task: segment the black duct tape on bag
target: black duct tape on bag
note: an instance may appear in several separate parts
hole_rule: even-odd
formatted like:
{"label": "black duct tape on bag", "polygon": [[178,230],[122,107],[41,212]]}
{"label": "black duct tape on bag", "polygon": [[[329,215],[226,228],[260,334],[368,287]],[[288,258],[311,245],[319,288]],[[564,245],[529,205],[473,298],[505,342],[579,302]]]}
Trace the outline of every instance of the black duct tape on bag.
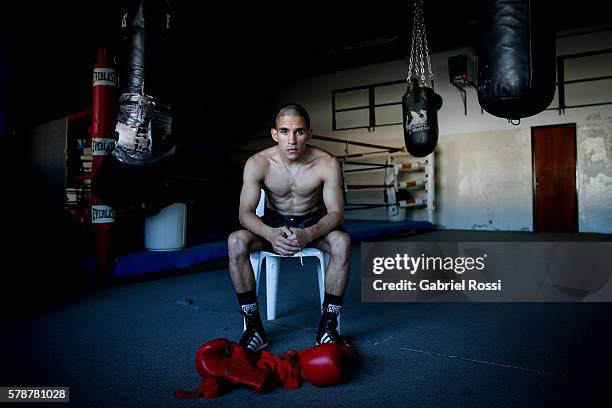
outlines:
{"label": "black duct tape on bag", "polygon": [[170,55],[168,17],[169,13],[167,0],[137,0],[131,2],[127,14],[125,23],[123,60],[118,121],[115,131],[116,145],[112,155],[120,162],[131,165],[141,165],[150,163],[173,154],[175,150],[175,139],[172,134],[172,110],[170,102],[170,80],[169,65]]}

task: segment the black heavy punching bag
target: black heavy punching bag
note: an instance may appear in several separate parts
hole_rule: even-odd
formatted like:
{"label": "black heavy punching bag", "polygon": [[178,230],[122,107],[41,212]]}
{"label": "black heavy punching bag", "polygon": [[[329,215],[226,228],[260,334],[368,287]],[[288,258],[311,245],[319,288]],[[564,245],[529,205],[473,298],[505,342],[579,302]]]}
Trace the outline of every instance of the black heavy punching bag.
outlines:
{"label": "black heavy punching bag", "polygon": [[518,119],[534,115],[546,109],[553,100],[555,88],[555,61],[556,47],[554,33],[548,22],[545,8],[546,2],[535,0],[484,0],[485,9],[482,15],[483,41],[479,54],[478,91],[479,102],[483,109],[495,116],[510,119]]}
{"label": "black heavy punching bag", "polygon": [[407,149],[410,154],[416,157],[423,157],[428,155],[433,152],[437,144],[438,138],[438,126],[437,111],[442,107],[442,98],[430,88],[425,86],[419,86],[419,79],[413,77],[406,93],[402,98],[403,118],[403,126],[405,144]]}
{"label": "black heavy punching bag", "polygon": [[124,48],[121,75],[121,94],[119,100],[119,114],[116,129],[116,146],[111,155],[124,164],[133,165],[148,164],[175,153],[175,140],[172,134],[172,113],[170,101],[170,81],[172,77],[169,70],[171,58],[169,32],[169,6],[167,0],[130,0],[124,22],[125,28]]}
{"label": "black heavy punching bag", "polygon": [[92,181],[92,190],[104,202],[116,208],[140,205],[148,211],[153,212],[177,200],[178,195],[168,187],[167,177],[176,165],[175,148],[175,139],[172,134],[171,85],[170,65],[172,61],[170,49],[169,4],[167,0],[128,0],[123,25],[123,46],[121,64],[119,110],[115,131],[116,144],[109,157],[98,171]]}

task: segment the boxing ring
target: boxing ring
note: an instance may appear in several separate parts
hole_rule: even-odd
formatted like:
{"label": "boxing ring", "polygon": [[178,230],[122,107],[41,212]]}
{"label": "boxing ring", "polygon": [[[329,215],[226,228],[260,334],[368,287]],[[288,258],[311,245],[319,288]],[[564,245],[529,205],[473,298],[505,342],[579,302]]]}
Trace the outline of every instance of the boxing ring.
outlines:
{"label": "boxing ring", "polygon": [[[344,211],[350,211],[379,208],[388,208],[388,221],[397,222],[406,220],[406,209],[426,208],[427,212],[427,221],[433,224],[435,205],[434,156],[432,152],[424,161],[410,162],[403,161],[398,163],[393,162],[394,158],[389,155],[384,163],[357,162],[347,160],[343,161],[343,175],[345,192],[364,190],[384,190],[384,203],[374,203],[352,202],[349,195]],[[384,184],[350,184],[346,182],[347,177],[355,173],[378,173],[384,169]],[[419,178],[410,180],[401,180],[402,176],[410,172],[420,172],[424,172]],[[413,197],[414,192],[424,190],[425,198]],[[348,170],[346,166],[351,166]]]}
{"label": "boxing ring", "polygon": [[[395,147],[333,138],[325,136],[313,135],[313,139],[328,142],[344,144],[344,155],[335,156],[341,162],[343,184],[345,199],[345,211],[355,211],[382,208],[387,208],[387,220],[393,222],[402,222],[406,220],[406,210],[411,209],[426,209],[428,222],[434,225],[435,197],[435,152],[417,161],[412,161],[413,157],[409,155],[403,147]],[[351,197],[350,192],[364,190],[384,190],[383,202],[357,202]],[[369,182],[353,182],[349,176],[366,174],[372,178],[379,177],[382,172],[382,183]],[[356,146],[377,149],[373,151],[350,154],[349,146]],[[406,174],[422,172],[416,179],[406,180]],[[415,192],[423,190],[425,198],[415,197]],[[373,162],[367,159],[379,160]]]}
{"label": "boxing ring", "polygon": [[[229,232],[225,234],[215,234],[214,241],[193,243],[187,238],[187,245],[182,249],[174,251],[153,251],[141,250],[117,256],[113,269],[113,277],[118,278],[128,278],[140,275],[166,272],[171,271],[197,269],[209,266],[224,267],[228,257],[227,242]],[[345,220],[344,226],[351,238],[353,244],[369,240],[375,240],[388,239],[399,234],[410,233],[415,233],[432,230],[434,225],[427,221],[410,221],[398,222],[367,220]],[[87,257],[82,266],[90,273],[95,267],[95,260]]]}
{"label": "boxing ring", "polygon": [[[410,161],[411,156],[401,148],[349,141],[322,136],[313,135],[313,139],[345,144],[345,154],[337,157],[341,164],[346,201],[345,212],[355,212],[376,209],[386,209],[386,219],[381,220],[345,218],[344,225],[354,244],[368,240],[391,239],[399,234],[434,230],[435,192],[434,169],[434,153],[417,161]],[[112,275],[117,278],[127,278],[139,275],[179,270],[200,269],[207,266],[222,267],[227,260],[227,238],[232,231],[210,234],[205,238],[195,232],[187,231],[187,244],[184,248],[173,251],[153,251],[143,250],[117,256]],[[351,201],[353,191],[383,191],[386,200],[366,202]],[[406,212],[414,209],[423,209],[427,211],[427,220],[407,220]],[[353,175],[365,176],[382,182],[369,182],[357,183],[350,180]],[[375,149],[374,151],[350,154],[349,145]],[[85,267],[90,271],[93,267],[93,260],[87,258]],[[406,175],[413,175],[418,178],[411,180],[404,180]],[[425,194],[424,198],[412,197],[418,192]]]}

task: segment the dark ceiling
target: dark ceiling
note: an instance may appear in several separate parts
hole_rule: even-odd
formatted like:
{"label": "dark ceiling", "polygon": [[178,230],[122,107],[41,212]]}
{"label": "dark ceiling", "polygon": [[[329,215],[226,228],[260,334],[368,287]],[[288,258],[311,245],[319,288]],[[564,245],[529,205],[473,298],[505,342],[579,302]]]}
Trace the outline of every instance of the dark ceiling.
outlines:
{"label": "dark ceiling", "polygon": [[[295,79],[403,58],[408,54],[413,11],[412,2],[373,1],[360,5],[356,2],[259,2],[247,1],[207,2],[171,1],[173,17],[172,53],[169,57],[172,87],[184,101],[198,101],[201,112],[213,101],[222,104],[250,100],[255,93],[270,92]],[[120,10],[125,1],[107,0],[103,1],[23,2],[18,7],[11,33],[11,82],[14,100],[20,105],[14,111],[17,118],[33,123],[85,109],[89,106],[91,69],[97,46],[106,46],[117,51],[119,44]],[[462,46],[473,46],[478,38],[479,11],[484,0],[466,2],[425,0],[425,22],[431,51],[435,52]],[[550,0],[550,22],[557,31],[609,23],[608,14],[598,11],[596,0],[584,0],[569,6]]]}
{"label": "dark ceiling", "polygon": [[[338,71],[381,62],[405,58],[409,51],[414,7],[412,0],[402,2],[373,0],[364,2],[330,1],[321,4],[306,2],[236,2],[216,9],[212,15],[208,6],[201,13],[186,9],[176,9],[179,28],[195,34],[201,42],[203,53],[210,46],[220,45],[224,56],[243,65],[247,73],[250,69],[259,70],[288,79]],[[487,0],[456,1],[442,0],[424,0],[425,20],[430,49],[434,52],[465,46],[475,46],[478,39],[480,12]],[[601,6],[594,0],[575,2],[536,0],[541,3],[548,3],[548,19],[538,24],[550,24],[553,30],[558,31],[601,24],[610,23],[609,15],[598,10]],[[214,24],[214,29],[210,33],[206,26]]]}

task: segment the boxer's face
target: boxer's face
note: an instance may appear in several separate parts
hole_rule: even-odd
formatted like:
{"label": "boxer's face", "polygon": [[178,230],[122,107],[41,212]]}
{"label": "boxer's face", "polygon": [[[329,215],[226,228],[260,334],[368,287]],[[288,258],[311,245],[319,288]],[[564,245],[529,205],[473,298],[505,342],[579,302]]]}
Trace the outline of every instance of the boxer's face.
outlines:
{"label": "boxer's face", "polygon": [[272,138],[277,142],[281,154],[284,160],[291,161],[299,160],[303,155],[305,151],[307,142],[310,140],[311,132],[306,126],[305,119],[300,116],[292,116],[284,115],[279,118],[277,129],[271,129]]}

